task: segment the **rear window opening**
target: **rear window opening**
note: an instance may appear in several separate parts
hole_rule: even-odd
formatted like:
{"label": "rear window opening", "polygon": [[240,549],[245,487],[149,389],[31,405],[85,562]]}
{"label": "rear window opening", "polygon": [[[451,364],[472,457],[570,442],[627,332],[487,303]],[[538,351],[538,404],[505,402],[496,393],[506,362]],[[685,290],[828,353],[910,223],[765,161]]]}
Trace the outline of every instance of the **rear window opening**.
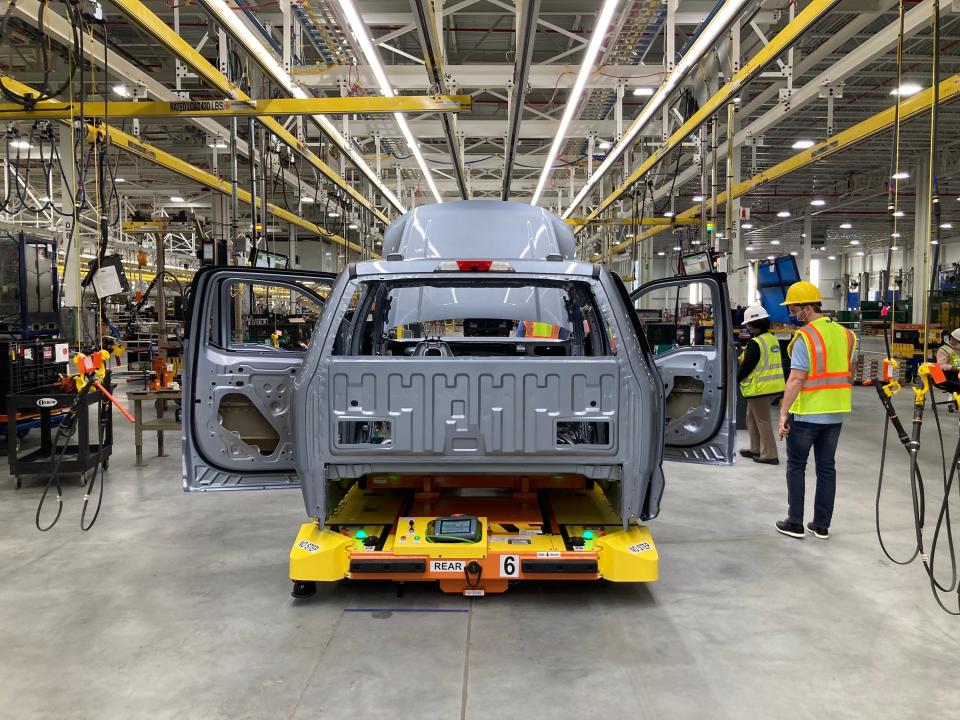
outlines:
{"label": "rear window opening", "polygon": [[395,281],[357,282],[338,332],[333,349],[335,355],[423,358],[488,357],[595,357],[615,354],[616,341],[598,310],[591,285],[583,281],[487,278],[472,272],[469,279],[448,277]]}

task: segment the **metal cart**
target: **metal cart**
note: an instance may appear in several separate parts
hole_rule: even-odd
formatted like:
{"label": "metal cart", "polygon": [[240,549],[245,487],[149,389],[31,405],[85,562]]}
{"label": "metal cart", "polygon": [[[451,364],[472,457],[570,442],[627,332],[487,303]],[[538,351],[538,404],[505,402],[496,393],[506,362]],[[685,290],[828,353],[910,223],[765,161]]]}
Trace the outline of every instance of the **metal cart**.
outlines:
{"label": "metal cart", "polygon": [[[8,455],[9,467],[17,488],[21,488],[23,475],[45,475],[53,470],[56,429],[63,413],[76,401],[76,393],[65,392],[59,388],[41,388],[7,396],[8,425],[7,436],[10,442]],[[65,450],[59,471],[63,475],[84,475],[100,463],[107,470],[112,452],[112,409],[110,401],[94,386],[85,396],[78,411],[75,432]],[[40,447],[21,456],[19,445],[14,440],[17,436],[17,413],[39,413]],[[97,405],[97,425],[90,429],[90,406]],[[109,392],[114,388],[108,378],[103,383]],[[103,442],[99,441],[101,427]]]}

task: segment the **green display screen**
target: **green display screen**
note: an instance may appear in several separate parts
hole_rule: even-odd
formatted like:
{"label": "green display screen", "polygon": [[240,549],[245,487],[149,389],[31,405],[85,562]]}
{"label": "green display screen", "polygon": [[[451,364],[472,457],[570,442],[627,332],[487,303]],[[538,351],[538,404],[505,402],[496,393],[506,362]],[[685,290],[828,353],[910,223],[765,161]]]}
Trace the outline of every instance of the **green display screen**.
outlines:
{"label": "green display screen", "polygon": [[437,530],[437,534],[442,535],[471,534],[471,519],[465,519],[463,520],[449,520],[441,521]]}

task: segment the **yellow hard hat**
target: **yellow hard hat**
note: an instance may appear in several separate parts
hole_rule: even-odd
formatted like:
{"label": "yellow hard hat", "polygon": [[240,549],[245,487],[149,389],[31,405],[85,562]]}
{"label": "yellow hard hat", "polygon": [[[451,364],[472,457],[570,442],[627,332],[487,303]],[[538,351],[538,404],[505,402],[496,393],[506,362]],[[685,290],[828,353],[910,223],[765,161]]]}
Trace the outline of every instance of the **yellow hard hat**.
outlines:
{"label": "yellow hard hat", "polygon": [[791,285],[788,289],[785,300],[781,305],[784,306],[798,304],[804,304],[821,303],[822,299],[819,290],[816,285],[806,281],[800,281]]}

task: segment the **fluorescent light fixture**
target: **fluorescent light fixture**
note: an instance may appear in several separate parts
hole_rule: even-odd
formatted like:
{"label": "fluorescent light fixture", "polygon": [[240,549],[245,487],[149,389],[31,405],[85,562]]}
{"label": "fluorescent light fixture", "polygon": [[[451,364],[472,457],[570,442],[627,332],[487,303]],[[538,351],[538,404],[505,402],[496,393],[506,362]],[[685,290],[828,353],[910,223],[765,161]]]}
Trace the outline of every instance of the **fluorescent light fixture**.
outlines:
{"label": "fluorescent light fixture", "polygon": [[[314,97],[294,82],[292,77],[283,69],[282,65],[264,45],[255,38],[240,18],[236,8],[230,6],[223,0],[202,0],[202,4],[215,18],[220,26],[226,29],[281,88],[294,98],[305,99]],[[363,159],[348,140],[344,138],[330,119],[323,115],[312,115],[311,117],[333,141],[352,161],[388,201],[401,212],[407,211],[394,193],[378,178],[376,173]]]}
{"label": "fluorescent light fixture", "polygon": [[29,149],[32,147],[28,140],[22,139],[15,139],[10,143],[11,147],[15,148],[24,149]]}
{"label": "fluorescent light fixture", "polygon": [[770,243],[772,245],[780,245],[780,241],[778,240],[771,240]]}
{"label": "fluorescent light fixture", "polygon": [[824,246],[820,246],[819,250],[821,251],[825,251],[826,249],[826,247]]}
{"label": "fluorescent light fixture", "polygon": [[352,222],[347,226],[351,229],[358,229],[358,225],[355,223]]}
{"label": "fluorescent light fixture", "polygon": [[787,210],[782,210],[777,213],[777,217],[783,218],[787,218],[791,216],[791,212]]}
{"label": "fluorescent light fixture", "polygon": [[123,178],[121,177],[117,177],[113,179],[115,183],[123,183],[127,181]]}
{"label": "fluorescent light fixture", "polygon": [[899,171],[890,177],[896,180],[904,180],[910,177],[909,173],[905,171]]}
{"label": "fluorescent light fixture", "polygon": [[302,196],[300,200],[301,203],[304,204],[314,203],[315,201],[313,197],[311,196]]}
{"label": "fluorescent light fixture", "polygon": [[801,139],[796,141],[791,145],[792,149],[807,149],[812,148],[816,144],[813,140],[807,139]]}
{"label": "fluorescent light fixture", "polygon": [[850,241],[850,245],[852,246],[856,246],[860,245],[860,241],[855,239]]}
{"label": "fluorescent light fixture", "polygon": [[599,143],[598,148],[601,150],[607,150],[611,148],[612,146],[611,142],[609,141],[604,140]]}
{"label": "fluorescent light fixture", "polygon": [[129,97],[131,93],[125,85],[119,84],[112,87],[113,92],[118,95],[122,97]]}
{"label": "fluorescent light fixture", "polygon": [[769,260],[774,260],[775,258],[776,257],[772,255],[768,255],[766,259]]}
{"label": "fluorescent light fixture", "polygon": [[[703,195],[696,195],[692,197],[692,201],[697,203],[702,202],[706,199]],[[960,200],[960,198],[957,199]]]}
{"label": "fluorescent light fixture", "polygon": [[723,233],[722,232],[719,232],[715,234],[717,239],[722,239],[725,237]]}
{"label": "fluorescent light fixture", "polygon": [[327,217],[335,218],[339,217],[339,213],[338,212],[334,210],[327,213]]}
{"label": "fluorescent light fixture", "polygon": [[902,235],[898,232],[893,232],[895,233],[891,233],[891,237],[894,238],[900,238],[901,236]]}
{"label": "fluorescent light fixture", "polygon": [[674,217],[674,213],[672,210],[668,210],[664,212],[664,217],[669,218],[670,218]]}
{"label": "fluorescent light fixture", "polygon": [[859,257],[862,257],[866,254],[862,251],[859,251],[855,254]]}
{"label": "fluorescent light fixture", "polygon": [[899,251],[899,247],[895,245],[894,245],[889,249],[893,252],[895,252]]}
{"label": "fluorescent light fixture", "polygon": [[44,195],[40,197],[39,196],[38,201],[41,203],[46,203],[50,202],[50,197],[46,195]]}
{"label": "fluorescent light fixture", "polygon": [[899,87],[891,90],[889,94],[893,96],[909,97],[918,93],[924,89],[921,86],[915,83],[902,83]]}
{"label": "fluorescent light fixture", "polygon": [[[396,94],[386,75],[379,53],[373,45],[366,27],[355,6],[353,0],[339,0],[339,4],[345,15],[351,30],[360,47],[367,62],[377,81],[382,95],[386,97],[392,97]],[[409,150],[414,156],[426,182],[437,203],[443,203],[442,197],[436,185],[431,172],[409,127],[404,116],[399,113],[395,113],[394,118],[403,135]]]}
{"label": "fluorescent light fixture", "polygon": [[832,260],[836,260],[836,256],[832,255],[831,255],[827,257],[829,258],[827,259]]}
{"label": "fluorescent light fixture", "polygon": [[749,246],[749,245],[745,247],[746,252],[747,251],[753,251],[753,246]]}
{"label": "fluorescent light fixture", "polygon": [[630,238],[632,238],[636,235],[633,233],[629,233],[625,234],[625,237],[629,239]]}
{"label": "fluorescent light fixture", "polygon": [[[596,184],[604,177],[650,121],[659,115],[663,106],[695,66],[699,63],[706,53],[714,51],[716,41],[724,33],[746,4],[748,0],[726,0],[696,38],[670,74],[657,89],[615,146],[577,194],[562,215],[564,219],[568,218],[584,200]],[[555,158],[548,157],[544,169],[551,167]],[[571,102],[566,109],[575,110],[572,106],[576,104]],[[594,57],[590,58],[585,64],[592,65]],[[598,18],[597,29],[601,25]]]}
{"label": "fluorescent light fixture", "polygon": [[898,218],[903,217],[905,216],[905,212],[901,210],[898,210],[894,211],[893,216]]}
{"label": "fluorescent light fixture", "polygon": [[810,201],[810,205],[812,206],[819,207],[825,206],[826,203],[824,199],[817,198]]}
{"label": "fluorescent light fixture", "polygon": [[226,149],[228,146],[223,139],[218,138],[214,142],[208,143],[208,147],[214,149]]}
{"label": "fluorescent light fixture", "polygon": [[946,222],[940,225],[941,230],[942,229],[952,229],[953,227],[952,223]]}
{"label": "fluorescent light fixture", "polygon": [[846,230],[852,229],[852,224],[850,223],[842,223],[839,227],[842,229],[848,229]]}
{"label": "fluorescent light fixture", "polygon": [[749,230],[749,229],[753,229],[754,225],[749,222],[745,222],[741,224],[741,228]]}
{"label": "fluorescent light fixture", "polygon": [[649,97],[655,94],[655,88],[649,87],[635,87],[632,93],[634,96],[638,96]]}
{"label": "fluorescent light fixture", "polygon": [[673,249],[675,251],[679,251],[681,250],[681,246],[674,246]]}
{"label": "fluorescent light fixture", "polygon": [[178,196],[174,196],[170,197],[170,202],[180,203],[185,202],[185,198]]}
{"label": "fluorescent light fixture", "polygon": [[[567,99],[566,105],[554,138],[544,164],[544,167],[531,200],[531,205],[536,205],[545,187],[555,161],[565,140],[568,129],[579,107],[586,82],[593,71],[593,66],[612,19],[619,0],[605,0],[598,16],[578,73]],[[600,169],[617,153],[615,152],[609,154]],[[350,0],[340,0],[342,5]],[[593,177],[600,176],[598,171]],[[645,106],[650,108],[651,102]],[[618,146],[623,145],[623,140]]]}
{"label": "fluorescent light fixture", "polygon": [[737,96],[733,98],[733,103],[736,105],[738,105],[742,103],[741,97]]}
{"label": "fluorescent light fixture", "polygon": [[657,254],[658,256],[662,257],[666,255],[667,254],[663,251],[658,251]]}
{"label": "fluorescent light fixture", "polygon": [[792,251],[791,250],[790,255],[795,257],[798,256],[798,252],[796,251]]}

